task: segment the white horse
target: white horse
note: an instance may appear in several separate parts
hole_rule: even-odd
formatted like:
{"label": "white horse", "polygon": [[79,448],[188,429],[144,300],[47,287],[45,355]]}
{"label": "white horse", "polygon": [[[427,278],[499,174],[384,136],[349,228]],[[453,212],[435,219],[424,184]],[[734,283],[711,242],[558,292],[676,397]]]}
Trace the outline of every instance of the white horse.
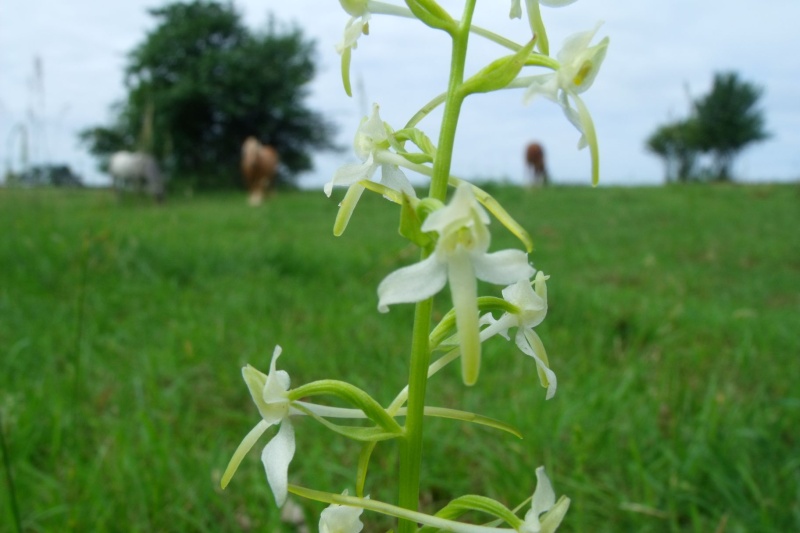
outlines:
{"label": "white horse", "polygon": [[154,157],[142,152],[120,151],[112,154],[109,165],[109,170],[112,177],[114,186],[120,195],[124,189],[137,191],[146,190],[159,204],[164,198],[164,178]]}

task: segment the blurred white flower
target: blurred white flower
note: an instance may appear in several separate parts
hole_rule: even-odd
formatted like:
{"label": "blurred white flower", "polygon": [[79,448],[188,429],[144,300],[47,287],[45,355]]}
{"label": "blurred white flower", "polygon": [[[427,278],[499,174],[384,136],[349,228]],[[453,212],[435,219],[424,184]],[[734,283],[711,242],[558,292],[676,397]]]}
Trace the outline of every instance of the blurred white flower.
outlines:
{"label": "blurred white flower", "polygon": [[570,499],[563,496],[556,503],[555,494],[549,479],[546,474],[543,466],[536,469],[537,483],[532,499],[531,509],[526,513],[523,526],[519,529],[520,533],[551,533],[556,531],[567,511],[570,503]]}
{"label": "blurred white flower", "polygon": [[404,267],[388,275],[378,286],[380,312],[386,312],[391,304],[417,302],[437,294],[449,282],[455,312],[462,359],[462,376],[465,383],[469,385],[476,383],[480,366],[480,343],[478,323],[477,294],[477,279],[497,284],[510,284],[522,279],[528,280],[535,271],[528,263],[526,253],[520,250],[505,250],[489,254],[490,234],[486,225],[490,222],[488,215],[478,202],[468,184],[462,184],[457,189],[449,204],[430,214],[420,227],[423,232],[436,232],[439,236],[434,251],[430,256],[416,264]]}
{"label": "blurred white flower", "polygon": [[[560,66],[555,72],[524,78],[529,84],[524,100],[528,102],[539,94],[561,105],[567,117],[582,135],[578,144],[579,149],[589,146],[592,154],[592,170],[593,182],[597,183],[598,169],[598,152],[597,139],[593,122],[586,106],[578,95],[591,87],[598,73],[606,54],[609,41],[607,36],[594,46],[589,46],[599,28],[599,23],[594,29],[576,34],[567,39],[557,56]],[[574,101],[575,107],[571,106]]]}
{"label": "blurred white flower", "polygon": [[540,271],[536,273],[533,288],[528,280],[521,280],[516,283],[505,288],[502,293],[505,300],[519,308],[519,313],[504,313],[497,321],[488,313],[481,318],[480,323],[489,325],[481,333],[482,338],[488,338],[498,333],[508,339],[508,330],[513,327],[518,328],[514,340],[521,351],[535,360],[541,384],[547,388],[546,399],[552,398],[556,391],[557,381],[555,373],[550,369],[547,355],[543,344],[540,338],[533,328],[539,325],[545,318],[547,311],[547,294],[546,281],[549,277]]}
{"label": "blurred white flower", "polygon": [[346,24],[342,41],[336,44],[336,50],[342,57],[341,71],[344,87],[348,96],[352,96],[349,73],[352,50],[357,48],[359,36],[369,34],[369,21],[372,14],[386,14],[404,17],[414,17],[408,8],[373,0],[340,0],[341,6],[351,17]]}
{"label": "blurred white flower", "polygon": [[337,234],[343,232],[364,189],[358,182],[362,180],[371,180],[379,166],[381,170],[381,183],[394,190],[402,192],[411,197],[415,197],[415,191],[405,175],[397,165],[378,162],[382,153],[389,153],[390,144],[386,126],[379,115],[379,108],[378,104],[373,104],[372,115],[363,118],[354,138],[354,151],[362,162],[358,164],[345,164],[336,171],[332,179],[324,185],[324,191],[327,196],[331,195],[334,186],[349,186],[348,192],[341,204],[341,209],[337,219]]}
{"label": "blurred white flower", "polygon": [[[360,533],[364,526],[360,520],[360,516],[363,512],[363,508],[333,504],[322,511],[319,524],[319,533]],[[346,489],[343,494],[347,495]]]}
{"label": "blurred white flower", "polygon": [[232,457],[221,479],[222,489],[226,487],[244,457],[268,428],[280,423],[279,430],[263,449],[261,458],[264,465],[268,482],[273,492],[277,505],[282,506],[286,500],[288,488],[288,468],[295,452],[295,437],[294,430],[289,418],[290,404],[287,394],[290,386],[290,379],[288,373],[276,369],[276,362],[282,351],[281,346],[276,346],[271,361],[269,374],[265,375],[250,365],[245,366],[242,370],[244,380],[261,415],[262,419],[244,438]]}

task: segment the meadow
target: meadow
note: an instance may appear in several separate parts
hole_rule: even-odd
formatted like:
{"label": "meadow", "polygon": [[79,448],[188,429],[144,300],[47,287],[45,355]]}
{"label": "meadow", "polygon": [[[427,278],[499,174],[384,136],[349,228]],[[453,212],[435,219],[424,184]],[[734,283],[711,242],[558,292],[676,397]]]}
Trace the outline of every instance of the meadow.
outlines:
{"label": "meadow", "polygon": [[[416,252],[397,237],[395,211],[379,198],[364,198],[343,237],[331,235],[338,202],[318,192],[286,192],[257,209],[247,208],[243,194],[171,198],[161,207],[131,198],[119,203],[106,191],[0,189],[0,411],[6,448],[0,492],[0,531],[15,531],[15,507],[24,532],[296,531],[281,522],[255,449],[223,492],[218,481],[234,449],[259,418],[239,371],[246,362],[266,371],[275,344],[284,348],[281,364],[296,384],[324,378],[347,379],[387,404],[405,383],[412,307],[399,305],[384,315],[377,313],[376,285],[387,273],[416,259]],[[524,439],[447,419],[428,422],[421,506],[432,511],[460,493],[486,494],[514,506],[533,492],[535,467],[545,464],[557,494],[569,494],[573,503],[560,532],[800,532],[800,187],[763,185],[648,188],[550,188],[533,191],[493,185],[491,191],[534,237],[533,265],[549,274],[550,311],[539,331],[559,379],[557,396],[546,402],[533,362],[501,338],[486,344],[481,376],[476,387],[463,388],[456,365],[430,380],[429,404],[476,411],[517,425]],[[291,482],[335,492],[352,486],[358,447],[306,419],[296,422],[298,450],[289,472]],[[372,498],[394,502],[395,444],[379,444],[366,485]],[[518,245],[495,221],[493,250]],[[299,501],[314,532],[322,504]],[[370,531],[386,531],[392,522],[366,513]],[[437,317],[449,308],[446,296],[436,303]]]}

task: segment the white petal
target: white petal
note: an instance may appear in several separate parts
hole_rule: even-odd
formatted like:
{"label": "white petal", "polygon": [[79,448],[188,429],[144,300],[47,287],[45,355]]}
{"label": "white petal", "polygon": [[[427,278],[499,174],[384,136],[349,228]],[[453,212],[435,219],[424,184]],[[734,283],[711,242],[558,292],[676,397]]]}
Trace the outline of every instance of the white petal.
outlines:
{"label": "white petal", "polygon": [[377,167],[374,163],[371,154],[364,163],[356,164],[346,164],[337,169],[332,179],[324,185],[324,191],[326,195],[330,197],[333,186],[348,186],[364,179],[370,179]]}
{"label": "white petal", "polygon": [[288,492],[288,468],[295,452],[295,439],[293,427],[288,418],[282,422],[278,432],[265,447],[262,452],[262,461],[264,465],[268,482],[273,492],[277,504],[280,508],[285,502]]}
{"label": "white petal", "polygon": [[561,496],[556,503],[554,507],[541,517],[541,533],[553,533],[557,530],[565,515],[570,505],[570,499],[565,496]]}
{"label": "white petal", "polygon": [[546,397],[547,401],[555,395],[557,388],[557,379],[556,375],[549,367],[549,363],[545,349],[538,335],[533,329],[520,328],[515,338],[515,342],[520,350],[535,360],[541,385],[547,388]]}
{"label": "white petal", "polygon": [[547,311],[547,303],[533,288],[528,280],[523,279],[514,284],[503,289],[502,293],[504,299],[520,308],[520,312],[517,316],[520,327],[531,328],[540,324],[545,318]]}
{"label": "white petal", "polygon": [[[587,145],[587,140],[585,134],[584,117],[579,114],[579,112],[572,108],[569,101],[567,92],[562,91],[559,96],[559,104],[561,105],[566,117],[581,134],[577,147],[579,149],[584,149]],[[577,95],[572,94],[573,98],[578,99]]]}
{"label": "white petal", "polygon": [[523,97],[523,103],[528,104],[537,95],[541,95],[553,101],[557,101],[558,89],[559,89],[557,73],[550,73],[530,77],[531,82],[526,91]]}
{"label": "white petal", "polygon": [[531,506],[531,510],[540,515],[552,508],[555,503],[555,494],[550,481],[542,465],[536,469],[537,484],[533,496]]}
{"label": "white petal", "polygon": [[404,193],[412,198],[416,198],[416,192],[406,176],[396,165],[383,164],[381,165],[382,173],[381,183],[393,189]]}
{"label": "white petal", "polygon": [[526,253],[520,250],[508,249],[489,254],[472,254],[471,259],[477,278],[494,284],[509,285],[523,279],[527,280],[535,273],[535,269],[528,263],[528,257]]}
{"label": "white petal", "polygon": [[509,341],[508,328],[516,326],[516,321],[512,316],[505,312],[498,321],[490,313],[486,313],[480,318],[479,323],[480,326],[487,326],[480,333],[481,343],[495,335],[500,335]]}
{"label": "white petal", "polygon": [[433,254],[424,260],[417,263],[397,270],[389,274],[378,286],[379,303],[378,308],[380,312],[387,312],[389,305],[400,303],[410,303],[419,301],[432,296],[437,293],[444,287],[447,277],[447,265],[438,261],[437,255]]}
{"label": "white petal", "polygon": [[322,511],[320,519],[319,528],[320,533],[360,533],[363,529],[364,525],[359,518],[363,512],[362,508],[333,504]]}
{"label": "white petal", "polygon": [[576,33],[568,37],[564,42],[561,49],[557,55],[557,57],[562,66],[571,66],[578,56],[588,48],[591,42],[602,23],[599,23],[591,30]]}
{"label": "white petal", "polygon": [[359,17],[351,17],[351,18],[346,25],[342,42],[336,44],[336,51],[341,54],[345,48],[357,48],[357,41],[363,32],[363,28],[369,19],[369,13],[366,13]]}
{"label": "white petal", "polygon": [[354,141],[354,149],[357,155],[363,160],[377,148],[376,145],[384,143],[388,140],[385,124],[379,115],[379,105],[374,102],[371,116],[362,121],[357,131]]}
{"label": "white petal", "polygon": [[532,498],[531,509],[526,513],[521,531],[525,533],[538,533],[542,531],[541,524],[539,518],[541,514],[552,508],[555,503],[555,494],[543,467],[536,468],[537,484]]}
{"label": "white petal", "polygon": [[573,3],[578,0],[539,0],[539,4],[551,7],[560,7],[568,5]]}
{"label": "white petal", "polygon": [[486,212],[477,200],[470,185],[466,183],[461,183],[448,204],[444,207],[430,214],[422,224],[421,228],[423,232],[436,231],[441,235],[453,227],[457,229],[473,223],[475,218],[484,224],[488,224],[490,220]]}
{"label": "white petal", "polygon": [[509,18],[521,18],[521,5],[520,0],[512,0],[511,9],[510,8]]}

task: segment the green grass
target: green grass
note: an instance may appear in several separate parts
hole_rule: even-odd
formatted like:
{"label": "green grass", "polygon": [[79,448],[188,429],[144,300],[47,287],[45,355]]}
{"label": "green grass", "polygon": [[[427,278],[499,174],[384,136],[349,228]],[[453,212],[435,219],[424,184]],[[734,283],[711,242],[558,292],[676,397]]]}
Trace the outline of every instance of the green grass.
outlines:
{"label": "green grass", "polygon": [[[405,383],[412,306],[396,306],[386,315],[377,314],[375,286],[391,270],[415,260],[416,253],[396,236],[395,210],[378,198],[364,198],[343,238],[330,235],[337,202],[317,192],[286,193],[259,209],[247,209],[243,195],[171,199],[163,208],[132,200],[119,205],[106,192],[0,189],[0,408],[24,531],[283,531],[256,451],[250,454],[226,491],[219,491],[218,479],[236,445],[259,418],[239,373],[247,361],[266,371],[274,344],[285,347],[281,363],[296,384],[322,378],[347,379],[387,403]],[[487,494],[513,506],[533,492],[535,466],[546,465],[557,492],[573,499],[561,532],[784,532],[800,530],[800,237],[800,190],[797,186],[685,187],[668,188],[557,188],[529,191],[497,186],[491,190],[535,239],[534,265],[550,275],[550,313],[539,329],[560,382],[556,398],[546,402],[532,362],[501,338],[487,343],[479,384],[465,390],[455,366],[432,379],[428,403],[480,412],[518,425],[525,439],[442,419],[428,422],[422,506],[428,511],[463,493]],[[352,486],[358,447],[306,420],[296,422],[298,451],[289,473],[292,482],[336,492]],[[393,501],[397,450],[393,443],[377,447],[367,487],[373,498]],[[4,480],[0,492],[0,531],[15,531],[9,490]],[[495,221],[493,249],[517,245]],[[314,531],[321,504],[301,502]],[[373,532],[392,524],[374,515],[365,515]],[[446,311],[446,297],[437,303],[437,317]]]}

